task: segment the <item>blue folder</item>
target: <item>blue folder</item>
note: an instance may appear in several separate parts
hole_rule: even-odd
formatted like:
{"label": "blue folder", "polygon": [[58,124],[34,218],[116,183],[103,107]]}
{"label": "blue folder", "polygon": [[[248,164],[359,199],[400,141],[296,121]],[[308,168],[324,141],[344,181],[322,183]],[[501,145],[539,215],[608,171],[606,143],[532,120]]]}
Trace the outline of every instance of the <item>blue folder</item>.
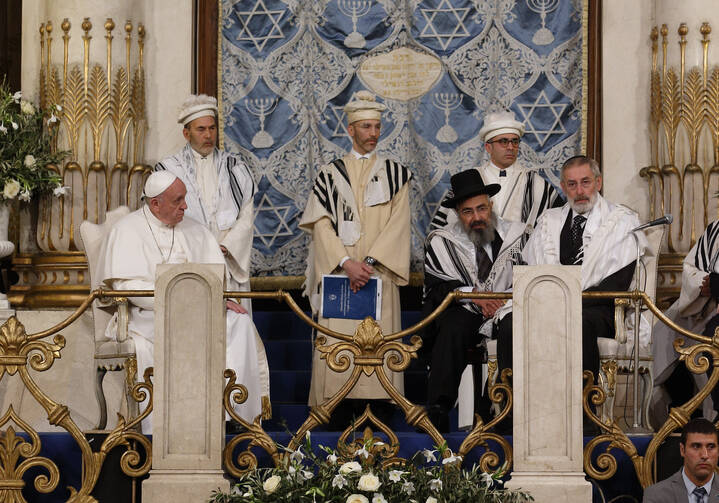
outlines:
{"label": "blue folder", "polygon": [[361,319],[370,316],[377,320],[381,320],[381,301],[382,281],[378,278],[370,278],[365,286],[355,293],[351,291],[349,277],[342,275],[322,275],[322,296],[321,313],[324,318]]}

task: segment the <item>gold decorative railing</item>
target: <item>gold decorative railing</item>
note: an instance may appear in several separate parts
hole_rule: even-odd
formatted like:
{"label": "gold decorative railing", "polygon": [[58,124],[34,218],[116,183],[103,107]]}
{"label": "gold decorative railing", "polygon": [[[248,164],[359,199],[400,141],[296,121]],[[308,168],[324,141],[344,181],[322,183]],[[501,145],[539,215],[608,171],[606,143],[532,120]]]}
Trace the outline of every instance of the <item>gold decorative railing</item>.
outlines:
{"label": "gold decorative railing", "polygon": [[[48,372],[66,345],[66,339],[59,333],[82,315],[95,299],[152,296],[153,291],[110,291],[96,290],[64,321],[46,330],[28,335],[20,322],[13,316],[0,329],[0,384],[6,375],[18,374],[29,393],[46,411],[49,423],[64,428],[79,445],[84,468],[80,488],[71,488],[71,501],[96,501],[90,496],[108,452],[116,446],[125,446],[120,468],[130,477],[139,477],[149,472],[152,461],[150,444],[147,438],[138,432],[138,425],[152,410],[152,370],[148,369],[132,391],[133,400],[141,402],[149,395],[148,406],[135,418],[119,417],[117,425],[110,431],[99,452],[92,453],[89,443],[72,419],[67,406],[58,403],[40,389],[30,371]],[[409,328],[393,334],[383,335],[378,324],[372,319],[364,320],[353,335],[337,333],[319,325],[304,313],[286,291],[270,292],[224,292],[225,298],[273,299],[285,302],[298,317],[323,335],[316,338],[315,346],[331,369],[340,373],[355,365],[347,381],[336,394],[321,404],[311,408],[309,416],[293,436],[288,447],[294,449],[300,446],[307,432],[328,422],[334,409],[349,393],[361,374],[374,375],[404,414],[408,424],[426,432],[437,446],[446,440],[430,421],[424,408],[409,401],[395,388],[384,372],[384,363],[393,371],[404,371],[421,346],[421,339],[414,334],[431,322],[457,299],[511,298],[509,293],[450,293],[431,315]],[[620,448],[630,457],[643,488],[653,482],[652,469],[659,446],[672,431],[682,427],[719,379],[719,336],[709,338],[683,329],[664,316],[647,295],[639,291],[629,292],[584,292],[585,297],[618,298],[644,303],[659,319],[681,334],[698,342],[696,346],[684,347],[684,340],[676,340],[674,347],[692,373],[705,373],[709,367],[709,354],[715,363],[707,385],[687,403],[670,411],[669,418],[652,439],[644,456],[639,455],[634,445],[613,418],[603,422],[588,404],[601,405],[605,398],[602,388],[592,384],[593,376],[585,372],[584,411],[603,431],[588,443],[584,452],[585,472],[596,480],[609,479],[616,472],[618,464],[611,450]],[[0,458],[13,461],[0,465],[0,500],[22,502],[23,475],[29,466],[42,466],[48,473],[35,478],[34,485],[40,492],[50,492],[57,486],[59,478],[57,466],[50,460],[39,456],[41,444],[38,433],[10,407],[0,419]],[[225,410],[247,430],[228,441],[223,457],[229,475],[238,476],[259,466],[252,449],[258,447],[266,451],[277,464],[283,463],[285,455],[261,425],[259,417],[251,424],[235,414],[231,402],[242,403],[247,397],[247,389],[236,381],[234,371],[225,370],[227,381],[223,398]],[[510,372],[505,370],[500,382],[490,389],[491,401],[502,405],[501,413],[486,425],[478,415],[474,427],[461,444],[458,454],[464,459],[469,452],[478,447],[484,450],[479,462],[481,469],[501,475],[511,468],[513,451],[505,438],[491,431],[511,410],[513,397],[509,380]],[[373,454],[388,464],[398,461],[399,443],[397,435],[367,407],[363,415],[340,434],[337,449],[340,457],[351,458],[362,440],[351,440],[358,428],[364,427],[363,439],[373,438],[375,431],[384,434],[390,441],[373,447]],[[500,466],[500,455],[489,449],[488,440],[496,441],[506,461]],[[592,464],[592,453],[605,442],[609,444]],[[16,428],[25,432],[29,440],[18,437]],[[339,342],[327,344],[327,335],[337,338]],[[411,336],[408,344],[401,339]],[[52,342],[44,340],[52,335]]]}

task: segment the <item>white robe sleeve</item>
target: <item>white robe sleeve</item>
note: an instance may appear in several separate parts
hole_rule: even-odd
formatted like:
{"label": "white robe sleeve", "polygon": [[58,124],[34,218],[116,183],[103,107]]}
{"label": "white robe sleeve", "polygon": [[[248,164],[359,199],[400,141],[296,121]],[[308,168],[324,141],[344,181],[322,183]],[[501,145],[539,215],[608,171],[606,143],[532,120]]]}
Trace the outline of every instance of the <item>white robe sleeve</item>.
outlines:
{"label": "white robe sleeve", "polygon": [[226,258],[227,266],[232,276],[237,282],[241,284],[249,281],[250,275],[250,264],[253,236],[253,230],[254,214],[252,201],[250,197],[249,202],[243,206],[238,218],[231,228],[221,233],[220,240],[220,245],[224,246],[228,251]]}
{"label": "white robe sleeve", "polygon": [[[112,288],[115,290],[154,290],[154,283],[148,281],[137,279],[131,280],[116,280],[112,281]],[[154,297],[130,297],[127,301],[145,310],[154,310]]]}

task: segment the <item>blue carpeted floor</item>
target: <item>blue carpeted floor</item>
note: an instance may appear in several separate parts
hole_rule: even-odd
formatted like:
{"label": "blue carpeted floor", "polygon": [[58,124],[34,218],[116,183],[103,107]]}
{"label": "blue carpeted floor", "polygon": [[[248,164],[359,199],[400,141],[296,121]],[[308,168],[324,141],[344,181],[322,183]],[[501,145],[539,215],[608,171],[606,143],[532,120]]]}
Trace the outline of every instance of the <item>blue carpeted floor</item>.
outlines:
{"label": "blue carpeted floor", "polygon": [[[311,353],[310,328],[300,321],[293,313],[284,311],[263,312],[255,311],[254,318],[259,332],[265,343],[271,371],[271,390],[273,410],[273,419],[265,422],[263,426],[279,444],[286,445],[291,437],[286,430],[295,431],[308,416],[307,398],[310,380]],[[61,479],[57,490],[48,495],[39,495],[31,486],[31,479],[43,471],[35,469],[27,473],[25,479],[28,485],[22,493],[29,502],[63,502],[68,496],[67,486],[79,488],[81,483],[80,451],[69,434],[42,434],[42,455],[51,459],[57,464],[61,474]],[[616,454],[619,462],[617,474],[611,480],[594,483],[594,502],[604,502],[612,500],[626,502],[641,501],[641,490],[630,460],[622,454]],[[391,427],[399,436],[402,457],[408,457],[421,449],[433,447],[429,436],[415,432],[405,424],[403,415],[398,408],[389,421]],[[423,404],[425,399],[426,374],[415,360],[405,374],[405,394],[412,402]],[[312,434],[313,445],[335,446],[340,433],[318,430]],[[447,436],[449,447],[456,451],[467,434],[454,431]],[[412,311],[403,314],[403,326],[407,327],[419,321],[420,313]],[[471,466],[484,451],[479,447],[465,460],[466,466]],[[634,440],[641,455],[650,440],[640,437]],[[256,452],[262,466],[271,466],[271,460],[261,450]],[[451,423],[456,427],[456,412],[451,418]],[[496,446],[489,445],[495,451]]]}

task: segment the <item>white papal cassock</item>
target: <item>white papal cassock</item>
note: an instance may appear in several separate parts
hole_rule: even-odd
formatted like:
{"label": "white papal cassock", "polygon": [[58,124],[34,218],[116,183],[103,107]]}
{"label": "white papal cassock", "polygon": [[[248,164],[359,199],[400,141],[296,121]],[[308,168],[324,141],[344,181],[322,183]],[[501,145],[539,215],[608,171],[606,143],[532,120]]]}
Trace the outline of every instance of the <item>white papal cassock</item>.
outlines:
{"label": "white papal cassock", "polygon": [[[195,263],[224,264],[224,258],[215,239],[205,227],[191,219],[186,217],[173,228],[162,223],[153,215],[146,205],[118,221],[108,234],[100,250],[97,271],[92,278],[98,282],[93,288],[101,287],[119,290],[154,290],[156,265],[163,263]],[[227,310],[226,365],[237,373],[237,382],[247,386],[249,396],[245,404],[235,405],[235,409],[242,418],[251,421],[261,413],[261,396],[269,396],[269,371],[264,347],[250,316]],[[150,297],[130,298],[129,333],[135,343],[139,378],[146,368],[153,365],[154,315],[154,299]],[[115,317],[108,325],[106,336],[115,339],[117,332],[117,321]],[[228,289],[232,289],[234,282],[226,275]],[[152,424],[143,422],[143,431],[149,430]]]}

